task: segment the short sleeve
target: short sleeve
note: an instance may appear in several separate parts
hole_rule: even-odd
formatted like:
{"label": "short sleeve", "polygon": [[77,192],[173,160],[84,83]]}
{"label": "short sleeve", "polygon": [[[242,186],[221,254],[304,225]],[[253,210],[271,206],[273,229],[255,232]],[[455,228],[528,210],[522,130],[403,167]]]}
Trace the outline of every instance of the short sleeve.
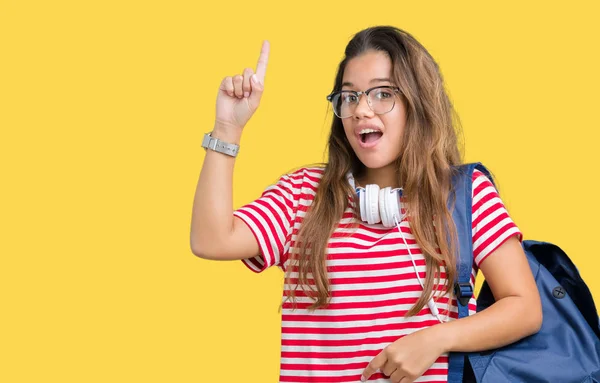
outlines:
{"label": "short sleeve", "polygon": [[283,262],[282,258],[287,252],[290,246],[292,230],[298,204],[299,187],[301,182],[292,173],[281,177],[278,182],[266,188],[260,198],[237,209],[233,214],[247,224],[259,244],[260,254],[254,257],[241,260],[245,265],[253,271],[259,273],[272,266],[281,266]]}
{"label": "short sleeve", "polygon": [[522,241],[522,234],[509,215],[496,189],[488,177],[479,170],[475,170],[473,174],[472,223],[473,250],[475,263],[477,267],[491,254],[510,237],[517,235],[519,240]]}

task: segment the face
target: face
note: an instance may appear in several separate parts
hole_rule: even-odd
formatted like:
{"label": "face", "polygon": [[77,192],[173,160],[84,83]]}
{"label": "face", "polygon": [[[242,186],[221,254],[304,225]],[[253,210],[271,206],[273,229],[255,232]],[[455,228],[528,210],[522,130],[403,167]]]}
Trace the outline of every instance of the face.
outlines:
{"label": "face", "polygon": [[[401,142],[406,122],[406,110],[400,94],[394,92],[395,104],[392,110],[384,114],[375,114],[368,104],[366,95],[361,95],[353,116],[342,119],[345,133],[349,142],[360,161],[369,169],[381,169],[393,163],[400,154]],[[369,51],[352,59],[348,62],[343,75],[342,90],[364,91],[373,87],[385,85],[398,86],[391,82],[392,66],[391,61],[385,52],[377,51]],[[373,129],[381,131],[382,135],[377,133],[364,136],[359,133],[365,129]],[[368,142],[362,142],[368,137]]]}

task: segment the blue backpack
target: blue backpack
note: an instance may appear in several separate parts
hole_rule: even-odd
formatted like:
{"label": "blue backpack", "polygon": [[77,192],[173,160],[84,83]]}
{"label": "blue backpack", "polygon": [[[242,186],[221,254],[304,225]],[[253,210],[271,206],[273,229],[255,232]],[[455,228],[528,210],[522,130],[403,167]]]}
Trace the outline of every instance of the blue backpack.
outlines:
{"label": "blue backpack", "polygon": [[[543,322],[539,332],[506,346],[488,351],[466,353],[450,352],[448,378],[448,383],[548,382],[567,383],[600,382],[600,328],[598,314],[591,293],[571,260],[559,247],[550,243],[526,240],[522,244],[540,293],[543,311]],[[480,163],[461,165],[454,181],[456,199],[453,218],[457,228],[460,252],[458,262],[457,282],[454,289],[458,302],[459,319],[469,315],[467,303],[473,293],[470,283],[471,269],[473,263],[471,218],[472,194],[472,176],[474,169],[480,170],[493,182],[490,172]],[[477,298],[477,312],[484,310],[496,301],[489,287],[485,281]]]}

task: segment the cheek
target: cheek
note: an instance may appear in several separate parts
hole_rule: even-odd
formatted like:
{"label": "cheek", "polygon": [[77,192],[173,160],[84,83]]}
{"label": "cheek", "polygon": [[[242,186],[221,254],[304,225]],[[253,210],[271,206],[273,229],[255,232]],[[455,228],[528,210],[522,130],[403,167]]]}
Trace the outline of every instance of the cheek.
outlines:
{"label": "cheek", "polygon": [[350,140],[353,138],[354,132],[353,134],[354,129],[352,125],[352,124],[343,122],[344,131],[347,139]]}
{"label": "cheek", "polygon": [[396,114],[391,114],[383,121],[385,125],[386,129],[394,138],[398,138],[402,137],[404,130],[405,130],[406,120],[402,113],[394,113]]}
{"label": "cheek", "polygon": [[397,101],[395,106],[391,112],[386,115],[392,124],[401,128],[403,128],[406,123],[406,109],[401,101]]}

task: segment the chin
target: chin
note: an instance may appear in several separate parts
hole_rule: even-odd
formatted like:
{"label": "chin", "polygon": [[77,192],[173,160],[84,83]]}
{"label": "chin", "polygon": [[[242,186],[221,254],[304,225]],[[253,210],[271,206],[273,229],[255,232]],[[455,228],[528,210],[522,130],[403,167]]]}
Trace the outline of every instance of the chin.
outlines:
{"label": "chin", "polygon": [[366,167],[370,169],[378,169],[386,167],[394,163],[394,159],[376,155],[372,155],[362,156],[357,156],[362,164]]}

